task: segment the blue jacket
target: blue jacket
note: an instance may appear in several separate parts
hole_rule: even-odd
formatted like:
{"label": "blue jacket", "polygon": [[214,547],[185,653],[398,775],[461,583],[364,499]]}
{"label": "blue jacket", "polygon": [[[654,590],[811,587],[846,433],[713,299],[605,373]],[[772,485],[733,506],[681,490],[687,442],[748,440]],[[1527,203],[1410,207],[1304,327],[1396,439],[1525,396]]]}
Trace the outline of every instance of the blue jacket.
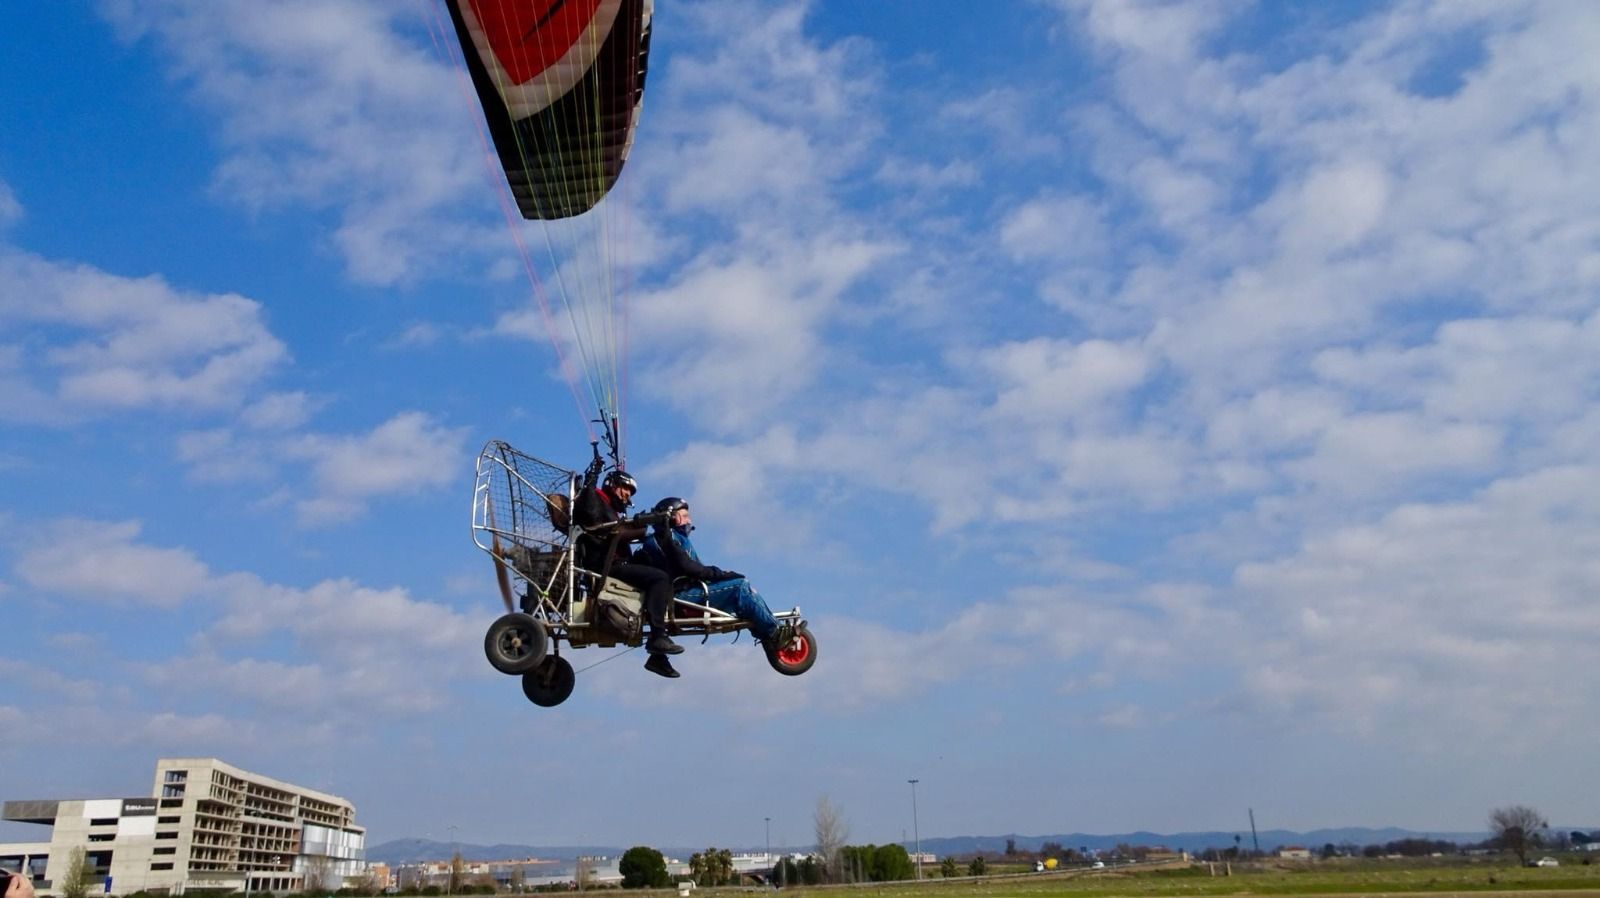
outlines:
{"label": "blue jacket", "polygon": [[681,577],[707,582],[713,582],[730,579],[739,575],[717,567],[703,564],[688,535],[675,528],[658,526],[643,540],[642,553],[651,564],[664,570],[675,579]]}

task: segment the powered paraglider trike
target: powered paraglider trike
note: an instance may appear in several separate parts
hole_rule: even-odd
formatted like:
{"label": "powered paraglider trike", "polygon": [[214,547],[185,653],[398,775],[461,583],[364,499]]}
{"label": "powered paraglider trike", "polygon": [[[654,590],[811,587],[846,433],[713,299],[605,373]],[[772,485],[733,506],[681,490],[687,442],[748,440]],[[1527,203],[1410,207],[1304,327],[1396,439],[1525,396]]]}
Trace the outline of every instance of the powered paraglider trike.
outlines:
{"label": "powered paraglider trike", "polygon": [[[485,653],[491,665],[503,673],[522,676],[525,697],[545,708],[561,704],[573,692],[576,671],[561,654],[562,643],[573,649],[643,645],[642,596],[631,585],[577,565],[573,546],[580,532],[569,515],[585,476],[529,456],[500,441],[490,441],[478,456],[472,507],[472,528],[475,543],[493,558],[506,613],[493,622],[485,636]],[[694,583],[676,583],[677,597],[669,609],[667,627],[672,636],[737,634],[749,628],[748,623],[724,611],[693,601]],[[793,624],[794,636],[786,645],[765,647],[768,663],[781,674],[795,677],[809,670],[816,661],[817,643],[798,608],[773,613],[776,619]],[[633,522],[655,523],[653,515],[640,515]]]}

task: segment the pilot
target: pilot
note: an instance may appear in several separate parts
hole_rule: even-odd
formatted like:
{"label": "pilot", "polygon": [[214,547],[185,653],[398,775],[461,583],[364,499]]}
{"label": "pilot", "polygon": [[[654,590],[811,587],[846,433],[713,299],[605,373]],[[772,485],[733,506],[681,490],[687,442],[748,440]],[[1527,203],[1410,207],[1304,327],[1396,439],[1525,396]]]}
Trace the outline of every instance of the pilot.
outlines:
{"label": "pilot", "polygon": [[650,631],[645,647],[649,655],[644,668],[663,677],[676,678],[680,675],[666,657],[684,650],[666,634],[665,619],[668,603],[671,599],[670,577],[659,567],[638,563],[628,545],[647,533],[645,525],[630,523],[623,515],[637,491],[637,481],[622,469],[608,472],[600,489],[588,488],[578,495],[573,517],[574,522],[585,531],[577,540],[577,563],[581,568],[613,577],[638,589],[642,594]]}

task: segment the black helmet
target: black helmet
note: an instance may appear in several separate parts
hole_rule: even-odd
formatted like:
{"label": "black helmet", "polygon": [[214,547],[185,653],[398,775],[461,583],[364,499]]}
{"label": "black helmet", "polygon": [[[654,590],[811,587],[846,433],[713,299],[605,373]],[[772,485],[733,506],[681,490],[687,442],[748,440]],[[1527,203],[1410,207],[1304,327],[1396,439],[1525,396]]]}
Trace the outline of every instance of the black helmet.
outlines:
{"label": "black helmet", "polygon": [[624,507],[632,504],[631,496],[637,494],[638,490],[637,482],[629,473],[617,468],[606,475],[603,486],[614,490],[618,488],[627,488],[630,492],[630,497],[623,502]]}
{"label": "black helmet", "polygon": [[686,500],[678,497],[667,497],[660,500],[654,507],[653,511],[657,513],[662,513],[670,515],[681,509],[689,508]]}

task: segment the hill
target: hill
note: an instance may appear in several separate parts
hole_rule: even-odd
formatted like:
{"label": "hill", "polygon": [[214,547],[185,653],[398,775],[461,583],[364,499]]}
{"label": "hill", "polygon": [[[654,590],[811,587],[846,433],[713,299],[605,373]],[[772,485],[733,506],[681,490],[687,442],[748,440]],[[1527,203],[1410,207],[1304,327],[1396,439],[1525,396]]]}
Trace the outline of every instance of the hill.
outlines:
{"label": "hill", "polygon": [[[1221,849],[1233,846],[1237,834],[1245,848],[1252,848],[1250,832],[1244,831],[1206,831],[1171,833],[1137,832],[1110,834],[1069,833],[1048,835],[1016,834],[922,838],[921,850],[939,855],[1003,851],[1008,840],[1014,840],[1018,851],[1033,852],[1049,841],[1070,848],[1106,851],[1120,844],[1155,846],[1197,852],[1209,848]],[[483,845],[405,838],[368,847],[368,860],[394,865],[448,859],[458,848],[465,860],[505,860],[527,858],[570,860],[580,855],[619,856],[628,846],[582,845],[535,846],[518,844]],[[1317,848],[1329,843],[1362,846],[1412,838],[1474,843],[1487,839],[1487,832],[1420,832],[1392,827],[1377,828],[1347,827],[1298,832],[1278,829],[1259,832],[1260,849],[1268,852],[1289,844]],[[705,847],[661,846],[668,855],[684,857]],[[807,850],[810,846],[774,847],[775,851]],[[735,851],[762,851],[759,846],[734,847]]]}

